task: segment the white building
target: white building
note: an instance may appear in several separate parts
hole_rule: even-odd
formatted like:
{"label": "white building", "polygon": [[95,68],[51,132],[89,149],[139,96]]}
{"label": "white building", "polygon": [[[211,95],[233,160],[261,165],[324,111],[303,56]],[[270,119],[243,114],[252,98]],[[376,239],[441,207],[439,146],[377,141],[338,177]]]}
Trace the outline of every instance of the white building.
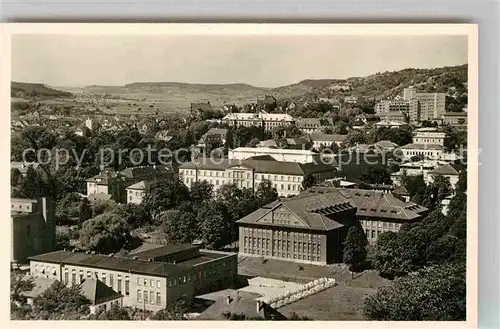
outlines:
{"label": "white building", "polygon": [[427,176],[426,184],[427,183],[432,183],[434,179],[433,180],[433,175],[438,174],[448,178],[453,189],[455,189],[459,179],[459,171],[451,165],[446,163],[440,166],[429,172]]}
{"label": "white building", "polygon": [[388,128],[392,128],[397,129],[395,128],[400,128],[408,126],[408,124],[404,122],[400,121],[394,121],[384,120],[375,124],[377,128],[381,128],[384,127]]}
{"label": "white building", "polygon": [[141,204],[146,192],[147,185],[147,181],[142,181],[135,184],[131,185],[126,188],[127,202],[128,203]]}
{"label": "white building", "polygon": [[322,125],[321,124],[321,120],[316,118],[303,118],[301,119],[297,119],[296,123],[295,123],[298,129],[305,134],[311,134],[321,130]]}
{"label": "white building", "polygon": [[443,132],[431,131],[416,131],[414,134],[413,139],[413,143],[422,144],[431,144],[444,146],[444,140],[446,136],[447,135]]}
{"label": "white building", "polygon": [[223,158],[218,159],[208,158],[202,158],[191,162],[182,164],[179,168],[179,176],[186,186],[191,187],[194,182],[201,181],[206,181],[213,185],[215,191],[225,184],[234,184],[240,188],[246,188],[257,189],[260,183],[265,180],[269,180],[277,192],[279,196],[286,196],[299,194],[302,189],[302,180],[306,174],[310,174],[315,178],[316,182],[321,182],[329,178],[333,178],[336,170],[334,166],[327,164],[304,163],[276,161],[271,158],[263,159],[253,159],[239,160]]}
{"label": "white building", "polygon": [[409,159],[415,156],[421,156],[427,159],[435,160],[442,159],[444,152],[444,148],[442,145],[434,144],[413,143],[402,146],[399,150],[401,151],[403,159]]}
{"label": "white building", "polygon": [[316,161],[319,161],[319,154],[315,152],[308,150],[281,149],[262,147],[253,148],[247,147],[240,147],[235,149],[228,151],[228,158],[232,160],[243,160],[254,157],[259,156],[269,156],[278,161],[300,163],[304,164],[309,163]]}
{"label": "white building", "polygon": [[422,175],[425,182],[428,183],[429,181],[429,177],[433,171],[437,168],[442,166],[446,164],[446,162],[433,160],[421,160],[423,161],[409,162],[399,165],[400,169],[398,172],[391,174],[391,178],[394,184],[398,185],[401,184],[401,177],[405,174],[408,176],[413,176]]}
{"label": "white building", "polygon": [[345,140],[347,135],[333,134],[332,134],[315,133],[310,136],[313,143],[313,147],[317,150],[318,150],[323,146],[329,147],[335,144],[339,147],[341,147]]}
{"label": "white building", "polygon": [[262,127],[266,130],[271,130],[277,127],[282,126],[287,126],[293,124],[295,120],[293,117],[287,114],[269,113],[263,113],[261,112],[257,113],[230,113],[225,116],[221,121],[231,126],[244,126],[248,127],[253,126]]}

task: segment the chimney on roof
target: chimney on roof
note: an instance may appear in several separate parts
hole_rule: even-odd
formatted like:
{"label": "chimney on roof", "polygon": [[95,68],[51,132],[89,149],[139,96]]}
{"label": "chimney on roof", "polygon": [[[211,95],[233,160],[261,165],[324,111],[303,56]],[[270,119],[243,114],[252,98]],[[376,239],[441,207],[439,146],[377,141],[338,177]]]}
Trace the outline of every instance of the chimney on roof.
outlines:
{"label": "chimney on roof", "polygon": [[133,256],[133,259],[136,260],[139,258],[137,256]]}
{"label": "chimney on roof", "polygon": [[256,312],[259,313],[261,309],[261,301],[257,300],[256,303]]}
{"label": "chimney on roof", "polygon": [[228,306],[231,302],[232,301],[230,295],[227,295],[226,300]]}
{"label": "chimney on roof", "polygon": [[152,258],[148,258],[148,262],[150,262],[150,263],[154,261],[154,259]]}

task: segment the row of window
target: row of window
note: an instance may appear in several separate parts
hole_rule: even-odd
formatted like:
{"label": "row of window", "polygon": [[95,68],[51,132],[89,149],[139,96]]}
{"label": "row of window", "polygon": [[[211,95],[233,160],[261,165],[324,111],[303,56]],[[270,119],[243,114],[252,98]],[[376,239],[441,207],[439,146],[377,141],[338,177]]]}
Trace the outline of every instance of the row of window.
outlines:
{"label": "row of window", "polygon": [[368,239],[371,240],[375,240],[377,239],[379,234],[386,232],[393,231],[389,229],[381,229],[375,228],[377,229],[372,229],[366,228],[365,231],[365,233]]}
{"label": "row of window", "polygon": [[[145,194],[145,192],[141,192],[135,191],[135,195],[136,197],[140,196],[144,196]],[[134,195],[134,191],[128,191],[129,196],[133,196]]]}
{"label": "row of window", "polygon": [[376,221],[360,220],[360,224],[364,227],[369,227],[367,228],[373,227],[377,227],[387,229],[394,229],[399,230],[399,229],[401,226],[401,224],[399,223],[388,222]]}
{"label": "row of window", "polygon": [[[109,281],[106,279],[108,278],[106,273],[101,273],[100,280],[119,293],[122,293],[123,287],[122,275],[117,275],[116,285],[115,287],[114,275],[109,273]],[[64,271],[64,283],[73,285],[82,283],[85,279],[84,272],[83,270],[79,270],[78,275],[78,282],[77,279],[77,274],[76,269],[71,269],[71,282],[69,275],[69,269],[66,268]],[[124,281],[125,285],[124,290],[124,295],[129,297],[130,293],[130,280],[129,276],[125,276]],[[89,278],[93,277],[99,281],[99,272],[95,271],[86,270],[86,277]]]}
{"label": "row of window", "polygon": [[[137,302],[142,302],[147,305],[148,301],[151,304],[155,304],[155,292],[151,291],[150,290],[148,295],[148,291],[145,291],[137,290]],[[157,292],[156,293],[156,303],[157,305],[161,305],[161,293]],[[149,294],[149,299],[148,297]]]}
{"label": "row of window", "polygon": [[[316,261],[320,261],[321,257],[320,256],[308,255],[284,253],[280,253],[274,252],[271,255],[271,256],[276,257],[285,258],[291,259],[290,258],[303,260]],[[266,256],[270,256],[270,253],[269,250],[263,251],[265,250],[261,250],[249,249],[245,248],[244,251],[245,253],[250,254]]]}
{"label": "row of window", "polygon": [[252,237],[268,237],[268,238],[288,240],[292,239],[302,241],[313,241],[315,242],[320,240],[320,235],[316,234],[289,231],[285,230],[278,230],[264,229],[244,227],[243,229],[244,235]]}
{"label": "row of window", "polygon": [[[149,279],[143,278],[145,279],[138,277],[137,280],[137,285],[140,286],[143,284],[145,288],[146,287],[149,285],[151,288],[155,287],[155,280],[151,279],[147,280]],[[161,288],[161,285],[160,280],[156,280],[156,286],[157,288]]]}
{"label": "row of window", "polygon": [[[252,174],[248,172],[236,171],[228,171],[227,173],[224,171],[211,171],[199,170],[199,177],[215,177],[238,178],[242,178],[251,179]],[[302,176],[286,176],[282,175],[260,174],[255,174],[255,180],[285,181],[294,182],[302,182]],[[196,173],[192,170],[181,171],[181,174],[190,175],[192,176]]]}
{"label": "row of window", "polygon": [[[298,242],[296,241],[292,243],[291,241],[273,241],[272,244],[273,250],[287,250],[302,253],[306,253],[321,254],[321,243],[314,243]],[[250,238],[244,237],[244,247],[250,247],[260,249],[270,249],[271,243],[270,239]]]}
{"label": "row of window", "polygon": [[439,152],[427,151],[407,151],[407,154],[410,155],[417,155],[432,156],[438,153]]}

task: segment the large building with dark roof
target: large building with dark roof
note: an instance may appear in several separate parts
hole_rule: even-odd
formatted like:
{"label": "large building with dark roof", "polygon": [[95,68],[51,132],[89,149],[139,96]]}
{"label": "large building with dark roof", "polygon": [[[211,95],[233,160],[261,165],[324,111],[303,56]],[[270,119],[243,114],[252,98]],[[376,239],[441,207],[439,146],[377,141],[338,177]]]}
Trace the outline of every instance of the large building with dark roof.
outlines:
{"label": "large building with dark roof", "polygon": [[118,293],[123,295],[123,306],[133,307],[155,311],[163,309],[180,299],[191,300],[196,295],[231,287],[237,277],[237,254],[228,252],[201,250],[196,246],[190,245],[166,245],[151,249],[132,253],[127,257],[61,250],[30,257],[30,272],[32,276],[59,280],[69,285],[82,284],[86,279],[90,278],[99,280]]}
{"label": "large building with dark roof", "polygon": [[243,160],[220,158],[204,157],[191,162],[182,164],[179,168],[179,175],[182,181],[189,187],[195,182],[204,180],[213,185],[215,190],[226,184],[235,184],[240,188],[249,188],[256,189],[262,181],[269,180],[277,192],[279,196],[287,196],[299,194],[302,189],[302,180],[307,174],[311,174],[317,182],[334,177],[336,170],[334,165],[326,163],[304,163],[277,161],[269,156],[258,156]]}
{"label": "large building with dark roof", "polygon": [[426,213],[428,209],[410,202],[403,202],[390,194],[369,190],[336,188],[315,186],[290,199],[276,201],[261,208],[237,221],[239,228],[239,251],[241,255],[278,259],[299,262],[323,264],[342,261],[342,246],[349,227],[356,224],[362,227],[370,243],[375,242],[380,233],[388,231],[398,231],[402,224],[419,220]]}

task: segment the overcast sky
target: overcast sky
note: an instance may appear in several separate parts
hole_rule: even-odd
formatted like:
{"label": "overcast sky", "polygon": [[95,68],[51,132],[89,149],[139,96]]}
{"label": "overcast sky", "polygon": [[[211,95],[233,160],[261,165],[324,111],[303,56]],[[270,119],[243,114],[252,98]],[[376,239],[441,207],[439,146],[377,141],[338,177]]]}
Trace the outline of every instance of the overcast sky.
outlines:
{"label": "overcast sky", "polygon": [[232,36],[184,36],[180,37],[166,36],[118,36],[14,35],[12,39],[12,81],[43,83],[54,86],[121,85],[134,82],[160,82],[219,83],[247,83],[255,86],[274,87],[295,83],[305,79],[342,78],[371,75],[377,72],[393,71],[408,68],[428,68],[467,64],[467,36],[349,36],[254,36],[250,37]]}

